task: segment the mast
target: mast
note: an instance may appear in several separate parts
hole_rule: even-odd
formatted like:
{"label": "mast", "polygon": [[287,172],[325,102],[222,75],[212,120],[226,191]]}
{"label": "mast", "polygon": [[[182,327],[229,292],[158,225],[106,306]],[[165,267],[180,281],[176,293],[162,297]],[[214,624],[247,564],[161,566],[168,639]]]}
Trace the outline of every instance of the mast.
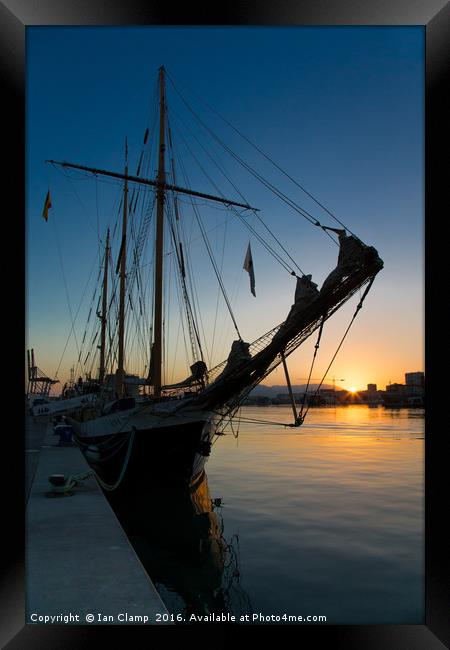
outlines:
{"label": "mast", "polygon": [[[27,353],[28,369],[28,380],[30,381],[32,378],[31,362],[30,351],[31,350],[27,349]],[[28,391],[29,393],[29,390]]]}
{"label": "mast", "polygon": [[116,376],[116,390],[119,398],[124,397],[124,340],[125,318],[125,298],[126,264],[126,242],[127,220],[128,186],[128,148],[126,143],[125,183],[124,184],[123,207],[122,234],[122,238],[119,256],[120,256],[120,282],[119,305],[119,331],[118,354],[118,366]]}
{"label": "mast", "polygon": [[161,393],[162,355],[162,307],[163,285],[163,257],[164,235],[165,167],[165,73],[163,65],[159,68],[160,113],[159,136],[159,152],[157,200],[156,238],[155,273],[154,323],[153,367],[154,371],[153,379],[154,391],[154,395],[158,397]]}
{"label": "mast", "polygon": [[109,249],[109,242],[110,232],[108,227],[105,251],[105,260],[104,269],[103,288],[102,303],[101,326],[100,358],[99,383],[104,382],[105,370],[105,347],[106,337],[107,315],[107,293],[108,271]]}

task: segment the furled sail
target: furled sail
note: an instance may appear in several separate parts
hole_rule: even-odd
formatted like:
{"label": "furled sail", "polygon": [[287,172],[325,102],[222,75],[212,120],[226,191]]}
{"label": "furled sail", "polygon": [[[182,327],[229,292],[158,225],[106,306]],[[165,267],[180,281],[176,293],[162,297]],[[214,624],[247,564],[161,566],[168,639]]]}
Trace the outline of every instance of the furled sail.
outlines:
{"label": "furled sail", "polygon": [[210,378],[216,377],[198,398],[199,403],[213,407],[225,406],[225,409],[231,409],[282,361],[282,357],[290,354],[345,302],[359,289],[370,282],[384,265],[374,247],[366,246],[354,237],[342,235],[337,267],[330,273],[319,292],[309,276],[304,276],[297,281],[296,300],[284,322],[252,343],[248,349],[251,359],[246,362],[232,366],[229,359],[210,371]]}
{"label": "furled sail", "polygon": [[274,341],[282,335],[283,333],[298,316],[319,296],[319,292],[315,283],[311,279],[312,275],[305,275],[297,278],[294,302],[286,319],[274,337]]}
{"label": "furled sail", "polygon": [[195,385],[199,385],[202,387],[204,387],[207,370],[206,364],[202,361],[198,361],[190,366],[191,374],[188,378],[178,383],[163,386],[162,389],[166,390],[173,389],[183,388],[188,387]]}
{"label": "furled sail", "polygon": [[364,263],[365,258],[375,251],[374,247],[369,247],[352,235],[347,235],[345,230],[331,229],[338,233],[339,241],[339,252],[337,266],[327,277],[320,290],[321,294],[331,291],[358,266]]}

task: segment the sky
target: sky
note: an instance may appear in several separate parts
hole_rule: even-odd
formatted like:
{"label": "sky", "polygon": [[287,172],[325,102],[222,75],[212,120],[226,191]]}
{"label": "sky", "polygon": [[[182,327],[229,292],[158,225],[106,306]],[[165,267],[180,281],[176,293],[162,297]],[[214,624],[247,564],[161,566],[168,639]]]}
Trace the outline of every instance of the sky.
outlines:
{"label": "sky", "polygon": [[[283,168],[367,244],[375,246],[385,263],[327,377],[336,379],[336,386],[363,389],[371,382],[383,389],[390,382],[404,383],[404,372],[424,370],[424,30],[420,27],[128,27],[27,27],[26,219],[27,347],[34,348],[38,367],[65,382],[78,353],[107,224],[113,225],[121,188],[77,173],[66,174],[44,162],[49,158],[123,172],[125,137],[128,142],[130,169],[137,166],[144,131],[153,113],[158,68],[163,64],[177,89],[227,143],[267,177],[324,224],[336,226],[331,218],[206,107],[211,106]],[[294,298],[295,281],[237,221],[212,205],[205,207],[205,222],[243,338],[251,342],[285,319]],[[265,223],[285,245],[303,272],[311,274],[319,286],[336,263],[337,248],[326,235],[287,207],[241,169],[236,171],[217,145],[214,152],[250,204],[258,208]],[[197,288],[205,318],[203,326],[212,349],[208,366],[225,359],[234,335],[222,301],[216,318],[217,288],[210,263],[187,215]],[[173,134],[187,160],[190,154],[184,142],[206,137],[168,80],[167,97]],[[313,376],[321,379],[355,309],[357,298],[340,310],[326,325]],[[292,383],[299,384],[309,374],[315,335],[288,359]],[[208,177],[193,165],[189,183],[197,191],[218,194]],[[252,247],[256,281],[256,299],[250,293],[248,276],[242,267],[249,240]],[[47,223],[41,217],[46,191],[50,190],[52,203]],[[285,383],[280,368],[264,381],[268,385]],[[175,346],[176,320],[167,319],[168,338]],[[225,182],[226,196],[240,200],[234,188]],[[178,380],[185,370],[177,367],[168,378]],[[256,217],[248,217],[253,226],[261,228]],[[212,177],[213,169],[205,157],[204,164]]]}

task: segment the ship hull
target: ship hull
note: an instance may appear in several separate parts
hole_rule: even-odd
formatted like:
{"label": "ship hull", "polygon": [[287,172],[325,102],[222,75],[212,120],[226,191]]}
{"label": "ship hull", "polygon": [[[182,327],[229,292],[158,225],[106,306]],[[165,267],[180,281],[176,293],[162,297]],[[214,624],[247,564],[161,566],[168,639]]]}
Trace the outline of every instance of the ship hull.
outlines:
{"label": "ship hull", "polygon": [[[101,418],[92,423],[79,423],[72,421],[76,440],[90,466],[96,473],[101,485],[114,500],[139,500],[154,489],[155,485],[168,480],[171,484],[186,485],[200,475],[203,470],[211,449],[211,444],[215,431],[213,414],[192,413],[189,417],[179,418],[170,417],[163,419],[159,416],[140,418],[135,414]],[[104,433],[113,427],[113,422],[116,422],[116,432]]]}

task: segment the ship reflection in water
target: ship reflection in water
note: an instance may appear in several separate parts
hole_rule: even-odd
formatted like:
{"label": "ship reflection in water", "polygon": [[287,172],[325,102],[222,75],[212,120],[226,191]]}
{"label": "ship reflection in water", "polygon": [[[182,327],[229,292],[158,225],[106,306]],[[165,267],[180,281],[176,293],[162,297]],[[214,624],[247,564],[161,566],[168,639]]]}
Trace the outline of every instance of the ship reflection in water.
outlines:
{"label": "ship reflection in water", "polygon": [[236,534],[228,541],[223,537],[222,499],[211,499],[206,473],[202,471],[199,477],[188,486],[166,486],[161,482],[132,504],[123,505],[110,501],[127,535],[146,571],[160,593],[170,613],[176,615],[181,614],[184,623],[188,623],[191,614],[200,615],[227,613],[238,616],[252,613],[250,600],[240,583],[239,552],[239,540]]}

